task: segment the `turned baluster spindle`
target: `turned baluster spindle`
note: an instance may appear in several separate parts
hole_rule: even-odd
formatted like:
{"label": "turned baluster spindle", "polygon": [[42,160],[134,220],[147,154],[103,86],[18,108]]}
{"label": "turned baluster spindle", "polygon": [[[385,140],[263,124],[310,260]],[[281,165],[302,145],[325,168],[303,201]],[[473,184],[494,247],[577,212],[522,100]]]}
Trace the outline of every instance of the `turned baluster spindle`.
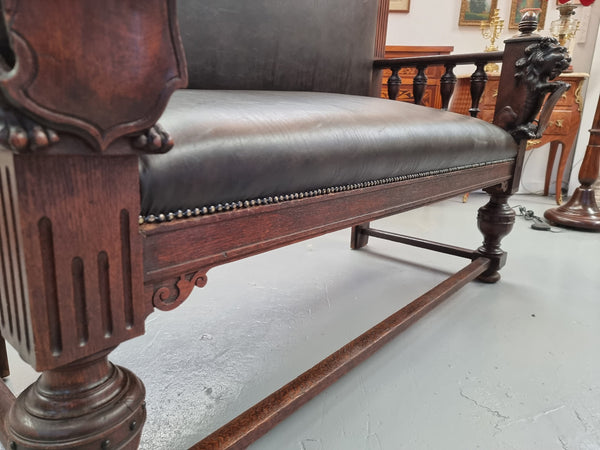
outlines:
{"label": "turned baluster spindle", "polygon": [[447,110],[449,105],[450,100],[453,94],[455,86],[457,82],[457,78],[453,71],[453,70],[456,65],[453,63],[449,63],[444,65],[446,70],[442,76],[440,80],[440,88],[442,100],[442,110]]}
{"label": "turned baluster spindle", "polygon": [[391,69],[392,73],[387,82],[388,92],[388,97],[392,100],[396,100],[397,96],[398,96],[401,83],[401,79],[398,74],[400,67],[392,67]]}
{"label": "turned baluster spindle", "polygon": [[477,62],[476,65],[476,70],[471,76],[470,90],[472,103],[469,112],[472,117],[477,117],[480,111],[479,106],[480,100],[484,91],[488,78],[487,74],[484,69],[486,62]]}
{"label": "turned baluster spindle", "polygon": [[423,98],[428,79],[425,73],[426,65],[418,65],[417,68],[418,72],[413,80],[413,91],[414,103],[418,105],[422,105]]}

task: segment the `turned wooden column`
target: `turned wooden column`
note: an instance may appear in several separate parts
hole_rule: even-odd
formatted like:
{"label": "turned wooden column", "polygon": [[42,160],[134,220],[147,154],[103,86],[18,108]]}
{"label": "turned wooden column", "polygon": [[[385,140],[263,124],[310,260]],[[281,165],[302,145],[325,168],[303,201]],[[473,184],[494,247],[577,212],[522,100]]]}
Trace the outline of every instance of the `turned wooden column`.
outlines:
{"label": "turned wooden column", "polygon": [[546,211],[544,215],[551,223],[555,225],[589,230],[600,231],[600,209],[596,201],[593,185],[597,178],[600,170],[600,98],[599,98],[593,122],[588,145],[586,151],[579,173],[579,181],[581,185],[577,188],[567,203],[557,208],[553,208]]}
{"label": "turned wooden column", "polygon": [[508,204],[508,199],[510,196],[500,185],[486,190],[490,195],[490,199],[488,203],[479,209],[477,219],[478,226],[484,237],[483,245],[478,248],[478,253],[489,258],[492,262],[489,269],[478,277],[479,280],[488,283],[494,283],[500,280],[501,277],[499,271],[505,264],[507,255],[500,247],[501,241],[512,230],[515,220],[515,212]]}
{"label": "turned wooden column", "polygon": [[145,391],[141,382],[132,372],[112,364],[107,360],[108,350],[62,367],[43,372],[38,381],[25,390],[18,398],[10,411],[7,422],[8,445],[10,450],[74,449],[83,450],[134,449],[138,447],[146,414],[144,399]]}

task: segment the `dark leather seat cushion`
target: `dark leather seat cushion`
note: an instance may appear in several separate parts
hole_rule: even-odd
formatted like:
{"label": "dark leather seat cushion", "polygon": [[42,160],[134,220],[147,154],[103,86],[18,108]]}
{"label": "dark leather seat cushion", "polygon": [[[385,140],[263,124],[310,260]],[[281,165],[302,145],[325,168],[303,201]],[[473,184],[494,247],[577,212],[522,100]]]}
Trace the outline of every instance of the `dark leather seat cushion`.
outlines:
{"label": "dark leather seat cushion", "polygon": [[407,175],[465,167],[512,158],[516,155],[516,146],[512,138],[502,129],[480,120],[410,104],[369,97],[310,92],[182,90],[174,94],[160,122],[173,136],[176,146],[166,154],[142,156],[140,164],[142,215],[159,214],[220,204],[295,193]]}

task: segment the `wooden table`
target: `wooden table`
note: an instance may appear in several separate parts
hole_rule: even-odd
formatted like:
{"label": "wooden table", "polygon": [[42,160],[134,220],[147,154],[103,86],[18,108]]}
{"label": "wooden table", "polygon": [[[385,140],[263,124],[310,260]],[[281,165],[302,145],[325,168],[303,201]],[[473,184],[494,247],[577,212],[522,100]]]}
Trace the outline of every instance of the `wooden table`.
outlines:
{"label": "wooden table", "polygon": [[[454,46],[385,46],[385,58],[411,57],[433,55],[445,55],[449,54],[454,50]],[[423,98],[423,105],[437,108],[441,108],[440,79],[444,72],[444,68],[440,66],[427,68],[425,72],[428,79]],[[402,80],[397,100],[401,101],[410,102],[414,102],[412,82],[418,71],[414,68],[407,68],[399,70],[399,75]],[[388,98],[387,87],[387,80],[391,74],[391,70],[387,69],[383,71],[381,98]]]}
{"label": "wooden table", "polygon": [[[544,194],[548,196],[551,176],[559,146],[561,150],[558,164],[556,184],[556,201],[559,206],[562,202],[562,182],[567,162],[573,149],[579,128],[583,106],[582,85],[589,75],[584,73],[562,74],[558,79],[571,84],[571,89],[565,93],[553,111],[549,124],[541,139],[528,141],[527,150],[531,150],[550,143],[550,149],[545,177]],[[495,74],[488,74],[489,79],[480,102],[480,112],[478,117],[492,123],[498,87],[499,76]],[[453,97],[450,104],[450,110],[458,113],[467,115],[471,103],[469,87],[469,75],[459,76]]]}

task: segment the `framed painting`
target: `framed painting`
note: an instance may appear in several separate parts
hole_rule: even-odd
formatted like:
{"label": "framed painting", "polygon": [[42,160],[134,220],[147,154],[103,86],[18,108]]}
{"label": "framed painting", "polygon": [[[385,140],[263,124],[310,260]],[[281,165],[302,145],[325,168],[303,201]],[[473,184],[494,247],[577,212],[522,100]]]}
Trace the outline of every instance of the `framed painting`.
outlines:
{"label": "framed painting", "polygon": [[497,6],[497,0],[461,0],[461,5],[459,19],[459,26],[480,26],[481,21],[488,21],[492,12]]}
{"label": "framed painting", "polygon": [[410,6],[410,0],[390,0],[390,4],[389,11],[392,12],[409,12]]}
{"label": "framed painting", "polygon": [[510,14],[509,29],[517,29],[522,15],[520,11],[525,8],[540,8],[541,10],[540,15],[539,13],[538,28],[540,30],[544,28],[544,26],[548,2],[547,0],[512,0]]}

